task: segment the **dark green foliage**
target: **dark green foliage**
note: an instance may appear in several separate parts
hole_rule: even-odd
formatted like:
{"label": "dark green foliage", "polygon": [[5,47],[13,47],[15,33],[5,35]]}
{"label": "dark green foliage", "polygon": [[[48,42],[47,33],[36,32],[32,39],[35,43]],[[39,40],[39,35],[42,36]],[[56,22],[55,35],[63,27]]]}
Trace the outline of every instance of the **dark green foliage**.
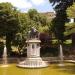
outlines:
{"label": "dark green foliage", "polygon": [[57,47],[53,48],[55,47],[42,46],[40,50],[41,56],[45,57],[49,57],[58,56],[59,52]]}
{"label": "dark green foliage", "polygon": [[11,42],[13,39],[13,38],[19,29],[18,21],[17,14],[16,16],[17,10],[9,3],[0,3],[0,35],[5,36],[6,36],[6,44],[8,52],[8,55],[10,53],[11,49]]}
{"label": "dark green foliage", "polygon": [[73,35],[71,34],[75,33],[75,23],[66,23],[65,26],[65,30],[64,35],[66,36]]}
{"label": "dark green foliage", "polygon": [[[30,18],[33,19],[37,19],[37,14],[38,14],[37,10],[33,9],[30,9],[28,12]],[[35,16],[35,17],[34,18],[34,16]]]}
{"label": "dark green foliage", "polygon": [[3,42],[0,42],[0,57],[2,57],[4,46]]}
{"label": "dark green foliage", "polygon": [[68,7],[66,11],[68,18],[75,18],[75,1],[72,6]]}
{"label": "dark green foliage", "polygon": [[[65,25],[65,22],[67,21],[67,14],[66,14],[66,11],[68,7],[71,6],[73,4],[73,0],[50,0],[51,3],[53,3],[53,5],[55,5],[54,9],[56,11],[56,17],[53,19],[53,21],[52,21],[52,31],[54,32],[57,38],[62,41],[64,41],[64,31],[65,31],[65,26],[64,25]],[[57,4],[56,3],[57,3]],[[56,4],[56,5],[55,4]]]}

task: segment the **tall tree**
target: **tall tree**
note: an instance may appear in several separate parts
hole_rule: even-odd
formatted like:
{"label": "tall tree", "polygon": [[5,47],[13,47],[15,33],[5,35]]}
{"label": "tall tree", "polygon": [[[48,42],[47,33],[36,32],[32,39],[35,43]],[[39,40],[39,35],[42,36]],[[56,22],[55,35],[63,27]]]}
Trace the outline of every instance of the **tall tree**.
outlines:
{"label": "tall tree", "polygon": [[[56,6],[54,8],[54,9],[56,13],[56,17],[53,19],[52,24],[52,29],[58,39],[62,42],[63,42],[64,38],[64,34],[63,34],[65,30],[64,26],[66,21],[67,21],[67,16],[66,12],[67,8],[73,4],[73,0],[48,0],[52,3],[54,3],[52,4]],[[56,4],[57,5],[55,5],[55,4]]]}
{"label": "tall tree", "polygon": [[6,44],[8,52],[9,55],[11,51],[11,40],[12,40],[14,35],[15,35],[19,28],[18,19],[17,15],[17,11],[16,8],[15,8],[9,3],[0,3],[0,34],[6,36]]}
{"label": "tall tree", "polygon": [[75,19],[74,21],[75,17],[75,1],[72,6],[68,7],[66,11],[69,19],[71,20],[71,18],[74,22],[70,22],[65,24],[65,33],[64,31],[65,36],[71,36],[72,40],[72,44],[73,50],[75,50]]}
{"label": "tall tree", "polygon": [[[67,20],[67,13],[66,12],[67,8],[73,5],[73,1],[75,1],[75,0],[48,0],[52,3],[53,3],[54,6],[55,4],[54,9],[56,13],[56,17],[53,19],[52,24],[52,30],[54,33],[59,42],[60,53],[61,53],[63,46],[63,41],[65,40],[64,35],[65,27],[65,23]],[[61,57],[60,58],[61,60]],[[63,57],[62,56],[62,58],[63,58]]]}
{"label": "tall tree", "polygon": [[[64,31],[65,36],[72,35],[74,32],[75,34],[75,22],[70,22],[66,23],[65,24],[65,33]],[[75,1],[72,6],[68,7],[66,11],[67,15],[70,20],[73,19],[73,21],[74,21],[75,17]]]}

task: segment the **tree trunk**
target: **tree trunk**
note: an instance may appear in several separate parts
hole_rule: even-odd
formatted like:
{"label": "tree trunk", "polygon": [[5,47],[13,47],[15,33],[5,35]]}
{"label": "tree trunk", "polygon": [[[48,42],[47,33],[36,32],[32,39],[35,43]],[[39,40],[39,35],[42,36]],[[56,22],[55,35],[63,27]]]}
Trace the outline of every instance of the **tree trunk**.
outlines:
{"label": "tree trunk", "polygon": [[75,50],[75,33],[73,33],[72,36],[72,48],[74,52]]}

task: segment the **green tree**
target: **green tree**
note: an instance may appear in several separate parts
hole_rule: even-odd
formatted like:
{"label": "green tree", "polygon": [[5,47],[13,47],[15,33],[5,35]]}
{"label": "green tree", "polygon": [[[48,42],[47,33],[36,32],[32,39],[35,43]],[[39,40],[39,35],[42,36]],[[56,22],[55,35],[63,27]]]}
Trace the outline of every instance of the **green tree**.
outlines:
{"label": "green tree", "polygon": [[29,9],[28,14],[31,19],[36,20],[37,18],[38,13],[36,9]]}
{"label": "green tree", "polygon": [[28,14],[31,26],[31,27],[34,26],[37,30],[40,25],[41,25],[40,20],[40,16],[37,10],[35,9],[29,9]]}
{"label": "green tree", "polygon": [[[30,9],[28,12],[29,17],[31,25],[32,26],[33,26],[38,29],[39,29],[39,26],[41,28],[44,26],[48,26],[49,22],[47,20],[46,16],[39,13],[38,12],[36,9]],[[42,26],[42,27],[41,27],[41,26]]]}
{"label": "green tree", "polygon": [[[65,28],[64,27],[65,27],[64,25],[65,25],[65,23],[67,21],[67,14],[66,14],[66,11],[68,7],[71,6],[73,4],[73,0],[50,0],[51,3],[53,3],[53,5],[55,5],[54,9],[56,13],[56,17],[53,19],[53,21],[52,21],[52,31],[54,32],[56,37],[62,42],[64,41],[64,31],[65,31]],[[57,4],[56,3],[57,3]],[[56,4],[56,5],[55,4]]]}
{"label": "green tree", "polygon": [[[65,23],[65,33],[64,31],[65,36],[72,35],[74,32],[75,34],[75,23]],[[69,19],[72,19],[70,18],[74,19],[75,17],[75,3],[73,3],[73,5],[67,8],[66,12]]]}
{"label": "green tree", "polygon": [[67,8],[66,12],[68,17],[71,18],[75,18],[75,3],[73,3],[73,5]]}
{"label": "green tree", "polygon": [[[74,42],[75,38],[75,22],[72,23],[68,22],[70,23],[65,23],[65,30],[64,35],[68,37],[69,36],[71,36],[72,42],[72,47],[75,51],[75,40]],[[75,17],[75,1],[72,6],[68,7],[66,11],[67,13],[68,18],[70,19],[74,19]]]}
{"label": "green tree", "polygon": [[16,8],[15,8],[9,3],[0,3],[0,34],[6,36],[6,44],[8,52],[9,55],[11,51],[11,42],[13,38],[19,29],[18,19],[17,12]]}
{"label": "green tree", "polygon": [[59,42],[60,48],[59,46],[60,50],[61,51],[62,51],[63,43],[65,39],[64,37],[65,25],[65,24],[67,20],[67,15],[66,11],[68,7],[72,6],[73,2],[73,0],[48,0],[52,3],[53,3],[54,6],[55,4],[54,9],[56,13],[56,17],[52,20],[52,30],[54,33]]}

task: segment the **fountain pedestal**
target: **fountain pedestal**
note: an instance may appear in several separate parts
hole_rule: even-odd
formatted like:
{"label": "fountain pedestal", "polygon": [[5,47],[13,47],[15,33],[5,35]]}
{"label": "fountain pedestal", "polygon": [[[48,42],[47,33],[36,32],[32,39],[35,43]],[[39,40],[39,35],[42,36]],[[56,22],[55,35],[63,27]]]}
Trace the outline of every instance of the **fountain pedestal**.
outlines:
{"label": "fountain pedestal", "polygon": [[23,61],[18,64],[19,67],[32,68],[36,68],[47,67],[48,65],[45,61],[44,62],[40,56],[40,43],[41,41],[40,40],[35,38],[36,39],[31,39],[26,41],[27,45],[27,56],[26,60]]}
{"label": "fountain pedestal", "polygon": [[32,26],[31,31],[29,31],[28,38],[27,42],[26,40],[27,46],[27,56],[26,60],[23,61],[18,64],[19,67],[32,68],[36,68],[47,67],[48,65],[45,61],[44,62],[40,56],[40,43],[41,41],[39,39],[39,32],[33,27]]}

